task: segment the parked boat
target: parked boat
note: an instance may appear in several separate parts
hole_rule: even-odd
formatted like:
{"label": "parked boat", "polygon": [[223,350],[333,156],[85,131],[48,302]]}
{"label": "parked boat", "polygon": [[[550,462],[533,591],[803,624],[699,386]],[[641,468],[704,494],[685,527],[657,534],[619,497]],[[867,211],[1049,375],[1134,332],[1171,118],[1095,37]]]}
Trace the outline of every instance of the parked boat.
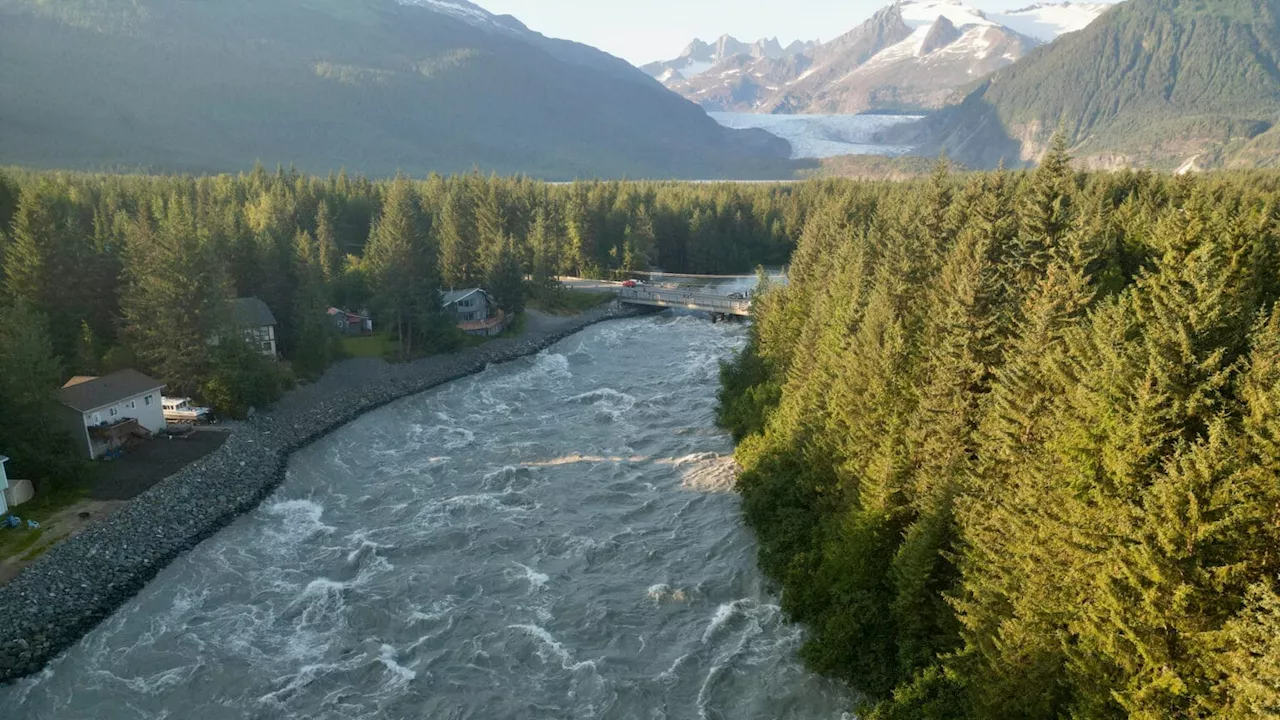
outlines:
{"label": "parked boat", "polygon": [[207,421],[211,419],[211,412],[209,408],[193,406],[190,398],[172,398],[164,397],[162,401],[164,419],[169,423],[189,423],[193,424]]}

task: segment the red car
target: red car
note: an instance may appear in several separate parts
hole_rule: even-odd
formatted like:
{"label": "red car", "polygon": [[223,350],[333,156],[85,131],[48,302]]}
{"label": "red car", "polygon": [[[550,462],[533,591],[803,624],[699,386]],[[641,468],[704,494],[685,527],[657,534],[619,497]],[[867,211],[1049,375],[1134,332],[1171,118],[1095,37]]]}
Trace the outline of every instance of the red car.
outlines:
{"label": "red car", "polygon": [[638,286],[637,281],[633,280],[627,280],[622,283],[623,288],[634,288]]}

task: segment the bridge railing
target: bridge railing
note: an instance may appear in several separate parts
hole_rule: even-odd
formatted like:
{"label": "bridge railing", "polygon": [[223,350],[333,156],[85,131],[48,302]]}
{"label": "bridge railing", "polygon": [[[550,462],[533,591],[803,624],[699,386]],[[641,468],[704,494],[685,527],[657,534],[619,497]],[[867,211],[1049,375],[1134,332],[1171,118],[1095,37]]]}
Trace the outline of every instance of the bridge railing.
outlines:
{"label": "bridge railing", "polygon": [[677,290],[656,290],[644,288],[620,288],[619,293],[620,300],[669,307],[680,307],[709,312],[714,312],[737,315],[750,315],[751,301],[743,300],[708,293],[684,292]]}

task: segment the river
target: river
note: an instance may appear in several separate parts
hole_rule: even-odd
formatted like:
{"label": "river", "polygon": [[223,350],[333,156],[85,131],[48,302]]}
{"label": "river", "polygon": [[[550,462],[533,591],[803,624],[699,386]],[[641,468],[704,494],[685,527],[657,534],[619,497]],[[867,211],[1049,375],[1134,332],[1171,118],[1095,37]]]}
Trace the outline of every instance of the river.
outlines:
{"label": "river", "polygon": [[285,484],[262,505],[172,564],[139,594],[40,675],[0,689],[3,715],[31,720],[355,718],[793,718],[840,719],[853,702],[837,684],[806,672],[795,657],[803,632],[786,622],[756,567],[754,539],[742,523],[732,484],[731,440],[713,424],[718,362],[746,342],[743,327],[688,317],[657,316],[596,325],[535,356],[494,368],[371,413],[294,456]]}

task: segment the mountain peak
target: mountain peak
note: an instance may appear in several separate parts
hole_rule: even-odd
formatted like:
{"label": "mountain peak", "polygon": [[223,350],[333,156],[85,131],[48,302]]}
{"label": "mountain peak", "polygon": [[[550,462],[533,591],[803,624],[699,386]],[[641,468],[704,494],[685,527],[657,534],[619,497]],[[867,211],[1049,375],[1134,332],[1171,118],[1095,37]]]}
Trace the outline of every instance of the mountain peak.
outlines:
{"label": "mountain peak", "polygon": [[1039,5],[1012,13],[986,13],[974,6],[980,0],[881,0],[886,3],[859,26],[824,43],[796,41],[783,48],[776,38],[765,38],[745,47],[727,35],[695,59],[683,58],[646,65],[644,70],[668,87],[710,110],[788,113],[858,113],[869,109],[914,112],[939,109],[955,91],[1021,58],[1034,46],[1087,25],[1110,5],[1103,1],[1064,3],[1053,0],[1025,0]]}
{"label": "mountain peak", "polygon": [[922,56],[947,46],[959,39],[961,34],[954,24],[945,16],[939,16],[931,27],[921,43],[918,55]]}

